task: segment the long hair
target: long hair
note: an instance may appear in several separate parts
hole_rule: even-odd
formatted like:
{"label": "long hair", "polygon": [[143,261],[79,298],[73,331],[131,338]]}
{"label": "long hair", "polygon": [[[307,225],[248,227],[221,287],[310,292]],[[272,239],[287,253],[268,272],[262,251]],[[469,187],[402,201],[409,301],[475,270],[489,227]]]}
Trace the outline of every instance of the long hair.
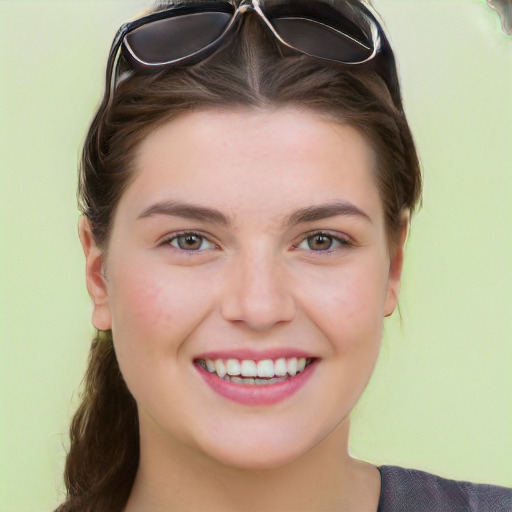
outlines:
{"label": "long hair", "polygon": [[[403,210],[413,210],[420,197],[421,185],[420,168],[412,137],[401,104],[394,100],[381,77],[370,65],[344,66],[293,53],[283,56],[277,44],[256,19],[248,15],[240,28],[222,49],[206,60],[193,66],[174,68],[150,75],[131,71],[121,66],[122,79],[118,83],[111,104],[96,113],[85,141],[80,165],[78,198],[81,211],[90,219],[96,243],[108,252],[108,239],[117,204],[133,176],[134,154],[141,141],[156,128],[182,114],[198,110],[239,108],[256,110],[293,106],[310,110],[325,118],[355,127],[373,148],[377,157],[376,181],[384,207],[388,236],[391,240],[399,231]],[[116,512],[125,508],[135,477],[139,459],[139,435],[136,403],[125,384],[116,359],[111,331],[98,333],[92,344],[81,403],[72,421],[70,436],[70,446],[65,468],[66,500],[55,512]]]}

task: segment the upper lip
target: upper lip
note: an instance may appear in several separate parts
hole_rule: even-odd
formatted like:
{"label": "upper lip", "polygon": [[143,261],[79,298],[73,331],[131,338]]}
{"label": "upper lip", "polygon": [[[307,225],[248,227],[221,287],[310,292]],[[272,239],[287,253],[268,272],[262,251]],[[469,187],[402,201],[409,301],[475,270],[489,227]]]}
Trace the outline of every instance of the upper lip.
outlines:
{"label": "upper lip", "polygon": [[220,359],[225,360],[229,359],[246,360],[252,360],[257,361],[269,359],[276,360],[282,358],[314,358],[317,357],[308,352],[292,348],[278,348],[266,350],[256,350],[247,348],[248,349],[220,350],[205,352],[194,357],[195,360],[204,360],[208,359],[213,360]]}

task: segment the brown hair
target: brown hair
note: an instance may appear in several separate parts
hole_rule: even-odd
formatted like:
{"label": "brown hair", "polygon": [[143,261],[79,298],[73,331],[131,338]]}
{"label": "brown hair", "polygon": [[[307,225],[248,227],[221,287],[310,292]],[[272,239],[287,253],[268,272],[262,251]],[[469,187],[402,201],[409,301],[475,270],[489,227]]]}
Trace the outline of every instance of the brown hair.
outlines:
{"label": "brown hair", "polygon": [[[81,211],[90,219],[96,243],[104,249],[108,249],[108,236],[118,202],[133,176],[134,153],[140,143],[150,132],[178,115],[194,110],[239,108],[261,109],[292,105],[312,111],[319,115],[357,128],[376,151],[378,166],[376,180],[384,206],[388,235],[391,241],[401,227],[403,212],[413,210],[420,197],[421,181],[418,158],[400,100],[392,97],[384,81],[371,65],[343,66],[296,54],[282,55],[276,43],[262,27],[259,21],[248,15],[240,29],[222,49],[207,60],[193,66],[175,68],[151,75],[131,71],[119,83],[109,106],[98,111],[88,132],[80,165],[78,198]],[[115,512],[125,508],[138,466],[139,455],[137,406],[123,380],[115,355],[111,331],[99,332],[92,345],[81,404],[73,419],[70,434],[71,443],[65,466],[66,501],[56,511]]]}

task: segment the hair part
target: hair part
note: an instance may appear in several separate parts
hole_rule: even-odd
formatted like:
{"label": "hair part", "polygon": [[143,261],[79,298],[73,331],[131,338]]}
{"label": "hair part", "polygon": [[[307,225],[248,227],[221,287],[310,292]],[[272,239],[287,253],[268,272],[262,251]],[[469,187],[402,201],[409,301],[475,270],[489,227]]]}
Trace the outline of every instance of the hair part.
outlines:
{"label": "hair part", "polygon": [[[400,232],[408,212],[412,212],[421,195],[421,176],[418,158],[401,103],[394,101],[383,80],[370,63],[354,66],[345,66],[315,59],[292,52],[284,56],[277,44],[253,15],[249,15],[224,48],[199,64],[172,68],[155,74],[145,74],[129,70],[126,63],[121,62],[119,82],[109,105],[96,113],[85,141],[79,171],[78,201],[80,209],[90,220],[96,244],[108,251],[108,239],[119,200],[135,176],[134,162],[139,144],[153,131],[173,119],[188,112],[215,109],[276,109],[290,106],[306,109],[326,119],[352,126],[362,134],[374,150],[377,162],[375,178],[384,209],[388,239],[392,244]],[[71,442],[65,470],[67,499],[55,512],[121,511],[125,506],[133,484],[139,460],[139,441],[137,407],[123,380],[115,355],[111,331],[100,332],[92,344],[82,400],[71,425]]]}

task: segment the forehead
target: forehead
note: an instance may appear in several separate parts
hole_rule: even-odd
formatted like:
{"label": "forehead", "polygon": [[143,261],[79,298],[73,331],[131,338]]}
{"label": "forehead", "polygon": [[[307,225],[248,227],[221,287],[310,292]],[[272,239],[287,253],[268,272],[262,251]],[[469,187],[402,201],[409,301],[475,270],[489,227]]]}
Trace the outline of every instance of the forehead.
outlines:
{"label": "forehead", "polygon": [[352,127],[325,120],[310,112],[294,108],[281,109],[266,111],[208,111],[185,114],[169,122],[146,137],[138,148],[135,164],[135,177],[119,204],[138,210],[148,204],[171,199],[198,203],[224,210],[234,216],[245,213],[253,215],[265,212],[279,216],[288,208],[302,207],[306,204],[340,201],[351,201],[376,216],[381,214],[381,206],[374,178],[375,164],[374,154],[362,135]]}

